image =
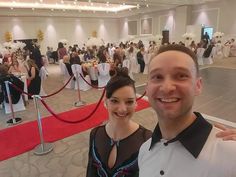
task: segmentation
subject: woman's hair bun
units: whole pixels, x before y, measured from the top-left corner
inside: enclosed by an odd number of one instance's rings
[[[129,77],[128,70],[128,68],[127,67],[123,67],[119,68],[121,67],[118,67],[114,68],[114,69],[110,71],[110,76],[113,77],[121,76],[125,77]]]

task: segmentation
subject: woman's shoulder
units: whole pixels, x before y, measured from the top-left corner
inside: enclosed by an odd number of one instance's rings
[[[96,127],[91,130],[90,134],[91,136],[95,136],[98,131],[104,131],[105,129],[105,125],[101,125],[101,126]]]
[[[144,139],[146,140],[150,138],[151,138],[152,134],[152,131],[146,128],[141,125],[140,124],[139,129],[141,132]]]

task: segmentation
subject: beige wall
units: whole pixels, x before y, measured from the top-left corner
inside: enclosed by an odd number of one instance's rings
[[[86,42],[91,35],[93,31],[97,31],[97,36],[101,38],[106,42],[111,42],[119,40],[119,26],[118,19],[108,19],[86,18],[79,18],[47,17],[49,18],[41,17],[0,17],[0,22],[1,26],[0,31],[1,36],[0,37],[0,43],[4,43],[4,34],[8,31],[13,34],[13,39],[26,39],[37,38],[37,31],[40,30],[44,33],[44,39],[41,44],[41,48],[44,53],[47,46],[52,46],[55,50],[60,39],[67,39],[69,45],[78,44],[81,46]]]

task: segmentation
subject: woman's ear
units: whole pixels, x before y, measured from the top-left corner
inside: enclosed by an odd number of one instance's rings
[[[104,107],[107,108],[107,99],[104,99]]]

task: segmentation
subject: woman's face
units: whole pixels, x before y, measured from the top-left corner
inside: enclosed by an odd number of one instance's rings
[[[105,100],[105,101],[109,115],[109,117],[111,120],[122,121],[126,121],[130,119],[133,115],[135,111],[136,103],[136,97],[135,92],[132,86],[124,86],[115,91],[110,98]]]

